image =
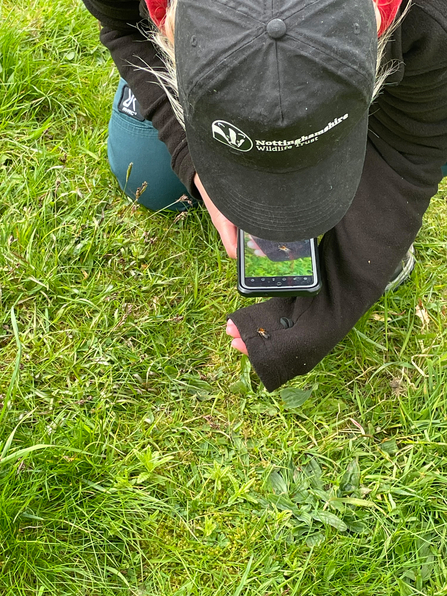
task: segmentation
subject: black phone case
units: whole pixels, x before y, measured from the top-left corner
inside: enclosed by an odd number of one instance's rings
[[[314,264],[317,275],[317,283],[313,286],[309,288],[296,289],[290,290],[284,287],[280,288],[257,289],[253,288],[246,288],[240,283],[243,278],[242,272],[241,245],[243,241],[243,231],[238,228],[237,245],[237,258],[238,280],[237,288],[239,293],[245,297],[283,297],[306,296],[312,296],[318,294],[321,288],[321,277],[319,267],[319,263],[318,246],[315,246],[315,260]],[[263,250],[262,248],[256,239],[258,246]]]

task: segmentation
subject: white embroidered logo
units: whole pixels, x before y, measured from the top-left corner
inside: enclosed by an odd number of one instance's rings
[[[136,110],[136,98],[135,96],[129,88],[128,91],[128,95],[127,99],[123,102],[123,106],[128,109],[129,109],[133,112],[137,111]]]
[[[212,133],[214,139],[232,148],[242,152],[246,152],[251,150],[253,146],[252,140],[241,130],[228,122],[221,120],[217,120],[212,123]]]
[[[342,116],[338,117],[327,123],[325,127],[317,131],[293,140],[277,140],[273,141],[265,140],[255,140],[257,150],[262,152],[283,151],[294,148],[296,148],[316,142],[321,136],[340,124],[349,117],[348,112]]]
[[[255,139],[254,143],[246,134],[234,125],[222,120],[217,120],[212,123],[212,133],[214,139],[232,148],[242,152],[248,152],[255,146],[256,150],[262,152],[280,152],[304,146],[318,141],[320,137],[343,122],[349,117],[348,113],[335,118],[318,131],[290,140],[286,139],[282,140],[275,140]]]

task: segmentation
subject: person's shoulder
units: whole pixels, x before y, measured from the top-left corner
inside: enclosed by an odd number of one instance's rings
[[[444,0],[415,0],[414,3],[415,6],[418,10],[419,14],[425,13],[432,19],[437,22],[447,31],[447,2]]]
[[[104,25],[111,28],[126,29],[135,28],[135,24],[148,17],[148,12],[145,0],[82,0],[87,9]]]
[[[425,30],[427,27],[440,32],[442,31],[447,32],[447,4],[446,0],[412,0],[408,13],[404,18],[402,25],[403,29],[413,29],[414,33],[418,31]]]
[[[401,34],[401,45],[402,53],[407,69],[431,69],[437,66],[443,66],[447,64],[447,0],[412,0],[410,7],[400,26]]]

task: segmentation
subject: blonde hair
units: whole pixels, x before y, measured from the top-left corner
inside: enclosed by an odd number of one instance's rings
[[[150,36],[150,39],[159,50],[166,69],[162,71],[148,67],[151,73],[155,75],[159,83],[166,93],[177,119],[183,127],[185,128],[183,110],[179,100],[177,78],[175,62],[175,50],[173,41],[175,34],[175,16],[177,0],[171,0],[166,12],[163,30],[159,30]],[[409,10],[412,1],[410,0],[401,15],[396,19],[378,39],[375,81],[371,103],[376,99],[386,82],[386,79],[400,67],[398,61],[384,62],[385,50],[387,45],[391,40],[393,33],[399,26]]]
[[[406,6],[399,17],[394,19],[392,23],[378,39],[376,66],[376,73],[372,99],[371,103],[376,99],[384,86],[388,77],[399,69],[399,61],[394,61],[384,62],[385,50],[389,42],[391,42],[393,34],[402,22],[410,8],[411,4],[411,0],[409,0]]]
[[[167,9],[163,29],[158,31],[150,35],[150,39],[158,49],[167,70],[156,70],[149,67],[150,71],[154,74],[162,88],[163,88],[170,102],[177,119],[184,129],[185,128],[183,110],[179,100],[176,69],[175,62],[175,50],[173,41],[175,33],[175,16],[177,0],[171,0]]]

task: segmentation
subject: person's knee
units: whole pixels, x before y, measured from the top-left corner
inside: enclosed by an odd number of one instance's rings
[[[109,128],[108,156],[111,169],[124,193],[149,209],[155,211],[164,210],[183,211],[190,206],[191,200],[187,195],[187,190],[172,170],[170,164],[170,157],[162,154],[163,150],[167,151],[164,145],[156,138],[156,142],[162,146],[154,146],[154,140],[149,137],[152,135],[133,135],[133,142],[129,137],[129,132],[114,129],[121,128],[115,121]]]
[[[123,80],[118,87],[109,124],[108,155],[111,170],[117,179],[122,190],[130,197],[149,209],[156,211],[163,210],[183,211],[191,205],[192,201],[187,195],[186,189],[171,168],[171,159],[167,148],[158,138],[158,134],[150,122],[141,118],[137,110],[133,117],[119,108],[129,102],[131,91]]]

